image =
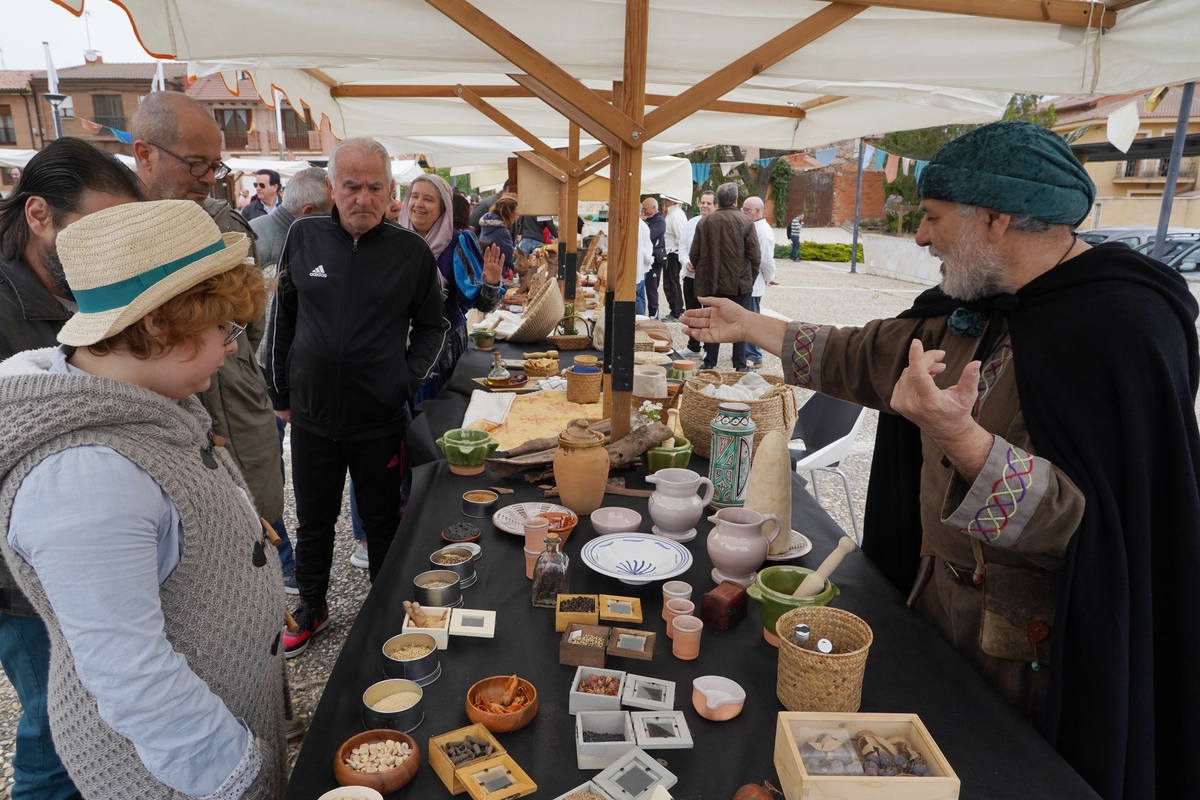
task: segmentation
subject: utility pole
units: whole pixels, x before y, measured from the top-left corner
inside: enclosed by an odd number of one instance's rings
[[[856,273],[857,257],[857,252],[859,237],[860,219],[865,149],[865,139],[860,139],[857,163],[856,192],[853,225],[852,248],[850,262],[850,273]]]

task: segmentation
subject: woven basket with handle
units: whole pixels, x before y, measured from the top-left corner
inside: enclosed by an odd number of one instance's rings
[[[859,709],[865,665],[873,634],[869,625],[850,612],[827,606],[807,606],[790,610],[780,617],[776,625],[776,634],[780,641],[778,658],[777,697],[789,711],[810,711],[852,713]],[[823,654],[800,647],[793,642],[794,626],[803,622],[810,626],[814,643],[819,638],[827,638],[835,646],[832,654]]]
[[[743,377],[743,373],[703,370],[695,377],[685,381],[680,392],[680,422],[685,435],[693,444],[695,453],[706,458],[710,456],[711,436],[711,421],[717,414],[718,404],[725,402],[736,402],[708,396],[700,392],[707,384],[728,385],[735,384]],[[751,417],[756,424],[754,439],[754,452],[767,432],[778,431],[790,440],[797,420],[798,407],[794,391],[779,376],[763,375],[764,379],[773,384],[774,388],[755,401],[744,401],[751,409]]]

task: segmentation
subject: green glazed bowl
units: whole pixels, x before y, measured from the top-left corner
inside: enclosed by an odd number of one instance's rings
[[[653,447],[646,451],[644,459],[649,474],[659,470],[673,467],[686,468],[689,462],[693,451],[693,447],[690,441],[684,437],[676,436],[672,447]]]
[[[486,431],[468,428],[449,429],[443,436],[437,439],[435,443],[450,465],[451,472],[458,475],[476,475],[483,472],[485,459],[491,456],[500,444]]]
[[[484,329],[482,330],[472,330],[469,334],[476,348],[480,350],[490,350],[495,343],[496,335],[494,331]]]
[[[783,614],[792,609],[803,606],[826,606],[840,593],[839,589],[827,579],[822,591],[813,597],[791,597],[792,594],[813,570],[791,565],[780,565],[764,568],[758,572],[753,583],[746,590],[749,596],[758,602],[764,628],[763,635],[767,642],[777,647],[778,640],[775,634],[776,623]]]

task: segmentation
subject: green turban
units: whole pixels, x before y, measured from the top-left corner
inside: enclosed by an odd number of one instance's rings
[[[1003,121],[977,128],[941,147],[921,174],[917,192],[922,199],[935,199],[982,207],[1017,216],[1026,216],[1052,223],[1079,224],[1089,213],[1095,197],[1095,186],[1081,164],[1060,136],[1041,126],[1019,121]]]

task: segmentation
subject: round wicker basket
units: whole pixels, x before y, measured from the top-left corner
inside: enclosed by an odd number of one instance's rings
[[[565,309],[564,301],[556,280],[546,280],[532,294],[522,315],[522,320],[518,329],[508,336],[508,340],[515,343],[541,342],[548,334],[552,333],[563,316]]]
[[[702,394],[701,390],[707,384],[730,385],[736,383],[744,376],[740,373],[702,370],[698,375],[685,381],[680,393],[680,423],[685,436],[692,442],[697,455],[709,458],[711,443],[711,421],[716,416],[718,404],[728,401]],[[763,375],[763,378],[776,386],[757,400],[744,402],[751,407],[751,417],[756,424],[754,439],[754,451],[767,432],[778,431],[790,440],[797,420],[797,404],[795,392],[779,376]]]
[[[777,697],[789,711],[812,711],[850,713],[859,710],[865,664],[873,635],[869,625],[852,613],[828,606],[808,606],[793,609],[783,614],[776,623],[776,634],[780,641],[778,658]],[[835,646],[832,654],[824,654],[802,648],[793,642],[792,633],[797,623],[807,623],[813,631],[813,638],[828,638]]]

